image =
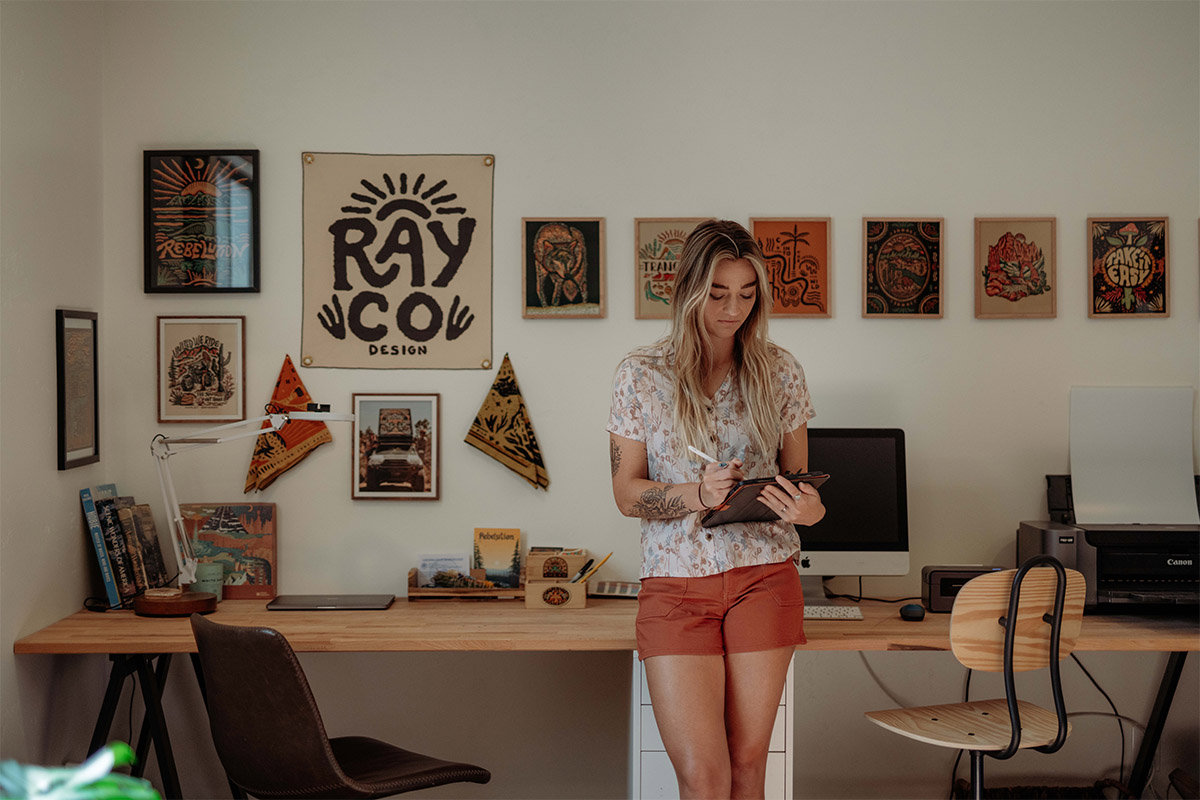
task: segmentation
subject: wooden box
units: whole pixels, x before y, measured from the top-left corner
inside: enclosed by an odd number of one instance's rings
[[[529,554],[526,559],[525,572],[527,580],[570,580],[589,559],[588,552],[584,551],[578,554]]]
[[[528,580],[525,587],[525,604],[527,608],[576,609],[586,608],[588,582],[576,582],[544,580]]]

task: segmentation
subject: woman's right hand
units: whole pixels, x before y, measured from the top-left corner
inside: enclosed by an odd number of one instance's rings
[[[706,507],[710,508],[719,504],[736,484],[743,479],[744,475],[742,471],[743,461],[739,459],[734,459],[728,463],[706,463],[703,468],[699,491],[700,500]]]

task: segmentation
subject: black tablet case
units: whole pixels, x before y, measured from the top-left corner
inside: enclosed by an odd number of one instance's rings
[[[778,485],[774,476],[767,478],[752,479],[742,481],[733,487],[722,502],[708,511],[701,521],[702,527],[707,527],[736,522],[763,521],[774,521],[780,518],[775,512],[757,499],[763,488],[768,485]],[[808,472],[799,474],[786,474],[782,476],[794,483],[803,482],[817,488],[830,478],[829,473],[817,472]]]

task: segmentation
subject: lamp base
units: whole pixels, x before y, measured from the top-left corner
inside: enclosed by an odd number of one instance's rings
[[[140,616],[163,617],[188,616],[193,613],[207,614],[217,610],[217,597],[214,593],[189,591],[185,592],[175,589],[152,589],[134,599],[133,606],[135,614]]]

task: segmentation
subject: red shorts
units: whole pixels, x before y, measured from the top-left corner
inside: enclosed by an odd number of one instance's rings
[[[768,650],[806,643],[803,628],[803,595],[799,576],[792,560],[780,563],[736,568],[720,574],[698,578],[654,577],[641,579],[636,635],[640,660],[660,655],[717,655]]]

